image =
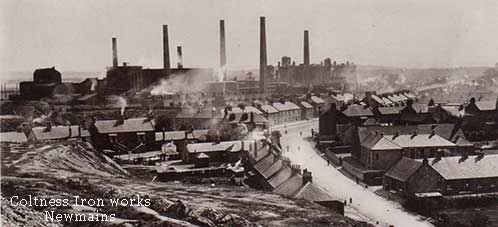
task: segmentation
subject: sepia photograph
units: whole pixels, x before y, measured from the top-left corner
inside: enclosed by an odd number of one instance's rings
[[[498,227],[498,2],[494,0],[459,1],[443,0],[143,0],[0,0],[0,227],[277,227]]]

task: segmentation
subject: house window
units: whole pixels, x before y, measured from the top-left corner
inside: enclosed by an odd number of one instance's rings
[[[109,139],[110,143],[117,143],[118,142],[117,138],[117,134],[109,134]]]
[[[378,160],[379,160],[379,154],[375,154],[375,159]]]
[[[450,191],[449,192],[453,191],[453,189],[451,185],[447,185],[446,187],[446,191]]]
[[[144,132],[139,132],[138,134],[137,132],[138,141],[141,143],[145,143],[146,141],[146,136]]]

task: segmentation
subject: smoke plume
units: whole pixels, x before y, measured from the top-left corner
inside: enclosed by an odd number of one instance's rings
[[[154,96],[173,95],[179,93],[194,93],[203,91],[205,84],[210,78],[204,78],[199,75],[193,74],[174,74],[169,76],[169,78],[160,80],[159,84],[152,87],[150,93]]]

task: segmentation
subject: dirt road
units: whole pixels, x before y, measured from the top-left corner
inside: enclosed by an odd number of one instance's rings
[[[306,122],[300,122],[283,126],[279,126],[272,128],[275,130],[280,130],[283,136],[281,140],[285,156],[289,157],[293,163],[300,164],[302,169],[306,168],[312,172],[313,176],[313,181],[341,200],[347,200],[347,205],[345,209],[345,215],[355,219],[364,221],[381,226],[388,226],[390,225],[408,227],[423,227],[434,226],[430,223],[422,219],[424,217],[410,213],[403,209],[398,203],[384,199],[368,189],[363,187],[344,175],[332,165],[328,166],[327,163],[314,148],[310,140],[312,127],[316,132],[318,128],[318,121],[314,120]],[[285,151],[288,144],[289,152]],[[350,205],[350,197],[353,201]]]

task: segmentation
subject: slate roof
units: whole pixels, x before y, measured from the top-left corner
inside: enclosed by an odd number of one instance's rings
[[[186,147],[189,153],[200,153],[205,152],[203,153],[222,151],[237,152],[242,150],[242,141],[222,141],[224,142],[214,143],[215,142],[197,143],[187,144],[187,146]],[[247,150],[247,144],[244,144],[244,145]]]
[[[456,146],[455,144],[443,138],[436,134],[431,136],[430,134],[417,134],[416,136],[408,135],[404,134],[406,135],[400,135],[395,138],[392,136],[386,137],[390,142],[394,143],[399,146],[404,148],[413,147],[447,147]]]
[[[262,105],[261,108],[264,112],[271,114],[273,113],[277,113],[280,111],[278,110],[272,106],[270,105]]]
[[[497,102],[495,101],[478,101],[475,103],[479,110],[484,111],[490,111],[497,110]]]
[[[465,160],[462,156],[458,156],[435,158],[428,159],[428,165],[436,171],[442,177],[447,180],[458,180],[484,178],[498,178],[498,155],[486,155],[482,156],[468,156]],[[399,162],[390,169],[385,175],[401,181],[406,181],[423,164],[423,160],[417,159],[402,158]]]
[[[268,183],[274,188],[276,188],[287,180],[292,177],[292,169],[289,167],[285,167],[281,169],[268,180]]]
[[[95,122],[95,126],[99,133],[104,134],[112,133],[135,132],[141,132],[154,131],[154,122],[149,120],[146,118],[131,118],[129,119],[125,119],[122,124],[116,125],[117,120],[98,120]]]
[[[262,174],[275,162],[277,158],[272,154],[269,154],[260,159],[254,166],[254,170],[255,169],[261,174]],[[264,177],[266,178],[270,177],[268,176],[269,177]],[[258,155],[259,157],[259,152]]]
[[[383,136],[379,138],[378,139],[370,148],[372,150],[399,150],[403,148],[399,145],[391,141],[391,140],[384,136]]]
[[[316,104],[325,104],[325,101],[324,100],[317,96],[311,96],[310,98],[311,102],[312,102]]]
[[[134,160],[140,158],[150,158],[159,156],[163,153],[160,151],[149,151],[151,152],[137,153],[132,153],[131,155],[129,154],[115,155],[114,157],[121,160],[126,160],[126,161],[130,160]]]
[[[383,100],[384,105],[389,105],[394,104],[392,101],[385,97],[382,97],[382,102]]]
[[[232,107],[231,111],[228,112],[230,113],[246,113],[253,112],[257,114],[262,114],[262,112],[258,109],[256,107],[250,106],[245,106],[244,110],[240,109],[242,108],[236,107]]]
[[[316,185],[310,182],[307,182],[294,196],[294,198],[306,199],[307,200],[315,202],[329,201],[333,201],[337,199],[335,199],[328,193],[323,189]]]
[[[233,113],[235,117],[235,119],[229,122],[232,123],[249,123],[250,121],[250,113],[246,112],[247,113]],[[267,123],[268,121],[269,120],[259,114],[254,113],[253,115],[254,119],[253,119],[255,123]],[[245,119],[241,121],[244,117]],[[243,116],[246,115],[246,117]]]
[[[398,107],[379,107],[378,110],[380,114],[385,115],[395,115],[400,113],[400,111],[405,107],[401,106],[396,106]]]
[[[156,141],[160,141],[164,140],[166,141],[177,140],[181,140],[185,139],[185,131],[181,130],[179,131],[167,131],[164,133],[165,135],[163,139],[163,132],[156,132],[155,135],[155,139]],[[201,139],[202,141],[202,136],[203,136],[207,135],[208,131],[208,129],[203,129],[199,130],[195,130],[191,133],[187,134],[187,139]]]
[[[298,190],[302,188],[303,184],[303,179],[301,175],[297,174],[296,174],[274,189],[274,192],[279,194],[287,196],[291,196],[295,195],[298,191]]]
[[[260,143],[258,143],[258,147],[257,156],[256,158],[254,149],[249,152],[250,155],[254,158],[256,162],[258,162],[262,159],[264,158],[269,154],[270,154],[269,148],[268,146],[262,147],[262,144]],[[253,144],[252,146],[254,146]]]
[[[282,168],[284,167],[281,159],[278,159],[272,163],[272,165],[267,168],[262,174],[265,178],[268,178],[272,176],[276,173]]]
[[[279,111],[284,111],[297,110],[301,109],[297,105],[291,102],[286,101],[284,104],[277,102],[273,103],[273,107]]]
[[[0,135],[0,142],[14,142],[19,143],[26,142],[28,141],[26,136],[25,133],[21,132],[1,132]]]
[[[366,117],[373,116],[373,112],[368,108],[361,105],[357,105],[355,104],[353,105],[349,105],[342,113],[349,117]]]
[[[422,162],[418,161],[419,160],[412,159],[405,157],[404,157],[396,163],[392,168],[385,173],[385,176],[395,179],[402,182],[407,182],[405,181],[411,176],[422,166]]]
[[[434,161],[434,158],[429,159],[429,165],[435,170],[444,178],[448,180],[464,179],[481,178],[498,178],[498,155],[485,155],[481,157],[479,156],[468,156],[468,158],[464,160],[461,156],[445,157],[442,158],[438,161]]]
[[[371,94],[371,98],[375,101],[381,105],[384,105],[385,103],[383,99],[378,96],[373,94],[372,96]]]
[[[307,109],[309,109],[313,108],[313,106],[307,102],[303,101],[299,103],[301,104],[301,105]]]
[[[76,125],[71,125],[71,126],[52,126],[50,130],[51,131],[47,131],[46,127],[36,127],[32,128],[32,132],[36,140],[49,140],[62,139],[69,138],[69,127],[70,127],[71,131],[71,138],[76,138],[80,136],[79,134],[79,130],[80,126]],[[83,129],[81,129],[82,137],[85,135]]]
[[[430,134],[434,130],[435,134],[441,137],[458,145],[473,145],[467,141],[461,129],[455,124],[447,124],[433,124],[411,125],[380,126],[364,126],[358,127],[358,133],[359,139],[362,145],[366,147],[373,147],[379,138],[381,134],[388,137],[392,136],[398,133],[401,135],[411,135],[415,130],[419,134]]]

